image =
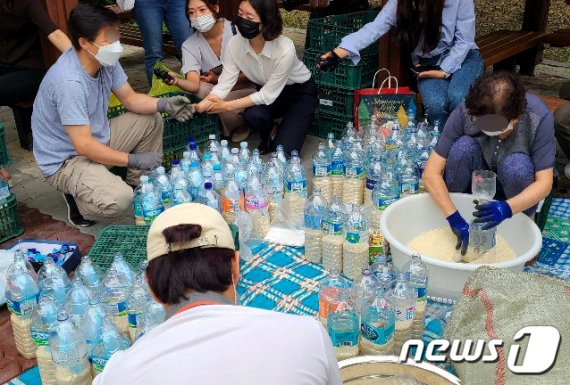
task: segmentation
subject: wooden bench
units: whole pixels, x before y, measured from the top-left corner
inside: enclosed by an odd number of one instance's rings
[[[561,29],[548,34],[544,38],[544,44],[548,44],[552,47],[565,47],[570,46],[570,29]]]
[[[493,65],[495,70],[504,70],[506,69],[513,70],[516,63],[513,59],[518,55],[526,51],[539,46],[542,42],[542,40],[546,33],[542,32],[512,31],[506,30],[501,30],[476,38],[476,42],[479,48],[486,67]]]
[[[545,103],[549,110],[552,112],[556,111],[561,105],[565,103],[569,103],[570,102],[563,99],[558,98],[544,95],[538,95]]]

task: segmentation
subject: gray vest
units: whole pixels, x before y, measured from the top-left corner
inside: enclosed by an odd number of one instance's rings
[[[492,171],[496,172],[498,166],[504,158],[506,156],[512,153],[523,153],[531,156],[532,152],[532,148],[539,125],[540,121],[538,115],[528,109],[520,116],[510,136],[503,140],[496,136],[493,137],[486,135],[476,127],[466,109],[465,108],[463,121],[464,123],[464,133],[476,139],[480,145],[485,160],[487,164]]]

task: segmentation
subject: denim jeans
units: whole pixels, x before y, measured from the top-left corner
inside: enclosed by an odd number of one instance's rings
[[[454,73],[447,79],[418,79],[418,88],[423,99],[424,104],[429,120],[433,123],[437,120],[440,124],[440,130],[444,126],[450,113],[463,101],[471,86],[484,72],[484,66],[482,58],[478,50],[470,50],[460,69]],[[434,64],[427,61],[421,61],[421,64],[427,65]]]
[[[148,81],[150,86],[152,80],[152,76],[155,63],[163,58],[162,49],[162,26],[164,21],[171,34],[177,49],[179,56],[181,56],[181,47],[184,42],[193,32],[186,14],[186,0],[136,0],[134,10],[135,18],[139,26],[143,42],[145,53],[145,68]]]

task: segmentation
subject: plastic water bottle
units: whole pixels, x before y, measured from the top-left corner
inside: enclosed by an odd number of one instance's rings
[[[189,151],[184,151],[183,153],[183,157],[181,161],[176,160],[176,159],[172,161],[172,165],[171,174],[172,176],[174,174],[175,170],[177,171],[181,169],[185,175],[187,175],[190,169],[190,165],[192,161],[191,156]]]
[[[356,132],[355,132],[353,123],[350,120],[346,125],[344,135],[342,139],[343,147],[342,147],[345,152],[348,152],[356,140],[357,138]]]
[[[200,191],[200,195],[198,197],[198,203],[201,203],[214,209],[221,213],[221,199],[219,195],[213,188],[213,184],[210,182],[204,182],[204,189]]]
[[[150,225],[158,215],[164,211],[164,209],[161,196],[155,190],[153,184],[149,180],[148,176],[141,176],[142,188],[142,202],[143,214],[145,225]]]
[[[121,252],[117,252],[114,256],[112,266],[116,269],[118,273],[123,274],[127,280],[130,287],[134,282],[135,274],[129,263],[125,259]]]
[[[135,341],[137,340],[165,321],[166,315],[165,311],[163,306],[153,301],[147,310],[141,318],[138,325],[135,337]]]
[[[330,161],[332,161],[332,157],[334,153],[336,148],[336,144],[335,137],[333,132],[329,132],[327,136],[326,147],[327,156],[328,156]]]
[[[397,201],[400,197],[401,188],[398,179],[395,177],[393,172],[388,171],[388,172],[383,173],[381,178],[376,185],[372,195],[373,203],[376,209],[372,212],[371,223],[371,227],[374,229],[380,229],[380,218],[383,212],[388,206]]]
[[[343,185],[343,204],[363,204],[363,197],[365,182],[364,152],[359,149],[360,139],[356,139],[348,150],[346,157],[345,179]]]
[[[469,246],[468,253],[462,258],[468,262],[473,262],[484,256],[487,263],[496,263],[496,252],[495,248],[496,244],[496,227],[489,229],[483,229],[488,224],[484,223],[478,223],[474,221],[478,218],[474,218],[471,222],[469,228]]]
[[[171,207],[173,198],[173,188],[171,183],[165,172],[165,168],[161,166],[156,169],[158,175],[157,180],[159,188],[161,195],[162,202],[165,209]]]
[[[43,385],[57,385],[57,380],[55,374],[55,365],[53,361],[49,344],[49,337],[52,330],[57,325],[57,320],[58,308],[52,296],[40,295],[39,305],[34,311],[31,320],[31,335],[36,347],[36,356],[41,380]]]
[[[49,343],[51,350],[54,363],[56,367],[55,371],[58,385],[87,385],[91,384],[92,378],[89,365],[87,348],[82,333],[71,319],[65,311],[61,311],[57,316],[58,321],[54,329],[56,331],[49,337]]]
[[[174,204],[177,205],[185,203],[192,202],[192,198],[189,192],[188,191],[188,187],[187,183],[183,183],[186,181],[184,180],[179,180],[175,183],[174,188],[174,197],[173,195]]]
[[[214,163],[212,161],[212,154],[208,152],[206,152],[203,157],[203,161],[201,165],[202,171],[203,176],[205,180],[212,181]]]
[[[85,255],[82,259],[80,264],[76,270],[76,275],[81,278],[85,287],[94,292],[99,292],[101,284],[101,276],[100,272],[98,268],[92,261],[89,255]]]
[[[433,148],[437,145],[437,141],[438,142],[441,135],[440,124],[439,120],[436,120],[434,123],[433,131],[431,133],[431,138],[430,147]]]
[[[266,188],[269,195],[269,213],[271,220],[274,216],[274,213],[281,203],[284,195],[284,185],[283,187],[284,170],[280,161],[278,160],[277,153],[272,153],[270,159],[265,168],[263,176],[263,180],[266,184]]]
[[[55,263],[52,258],[46,258],[43,265],[38,274],[39,280],[39,286],[42,292],[43,293],[52,295],[57,303],[60,305],[64,304],[69,290],[71,286],[71,284],[66,272],[63,268]]]
[[[221,150],[221,146],[220,142],[218,142],[215,134],[209,134],[208,138],[208,142],[207,149],[208,149],[210,153],[214,154],[219,155]],[[226,143],[227,145],[227,140]]]
[[[245,169],[249,163],[250,159],[250,152],[248,147],[248,143],[244,141],[243,140],[240,144],[239,157],[241,162]]]
[[[127,337],[118,330],[110,317],[105,317],[102,323],[101,330],[101,339],[94,345],[91,356],[93,367],[93,371],[97,374],[101,373],[111,356],[120,350],[125,350],[130,346],[130,342]]]
[[[286,168],[288,163],[287,158],[284,149],[285,148],[281,145],[277,145],[276,149],[277,157],[282,166],[283,173],[285,173]]]
[[[230,174],[234,175],[235,177],[235,173],[237,165],[241,164],[241,162],[239,158],[239,149],[235,148],[232,148],[230,153],[230,157],[226,160],[223,166],[224,170],[224,173],[226,177]]]
[[[82,325],[82,331],[84,335],[88,353],[91,358],[93,347],[99,342],[101,337],[100,332],[103,320],[107,314],[105,307],[100,301],[100,293],[91,292],[91,295],[89,299],[89,306],[86,312],[84,322]]]
[[[220,194],[225,186],[225,182],[224,173],[223,175],[221,164],[214,164],[213,169],[212,182],[215,190]]]
[[[188,188],[193,201],[197,200],[201,190],[203,189],[204,181],[204,177],[202,171],[198,162],[194,160],[191,162],[190,169],[188,175],[188,180],[189,184]]]
[[[381,284],[368,268],[364,268],[359,277],[353,281],[351,292],[352,302],[357,313],[361,315],[365,309],[371,306],[377,290]]]
[[[18,264],[13,269],[10,274],[6,278],[6,288],[5,293],[8,309],[11,313],[10,319],[18,353],[26,358],[30,359],[35,357],[35,347],[30,330],[32,314],[38,303],[39,290],[38,285],[34,278],[30,275],[25,266]]]
[[[14,255],[13,262],[9,265],[6,271],[6,277],[10,276],[17,266],[20,266],[27,270],[30,275],[37,283],[39,280],[38,274],[35,271],[31,263],[26,256],[21,250],[15,250]]]
[[[327,322],[327,329],[338,361],[354,357],[358,355],[359,318],[350,301],[349,294],[344,291],[340,291],[338,299],[338,303],[335,310],[328,315]]]
[[[145,278],[144,271],[146,270],[147,262],[143,261],[141,265],[141,272],[144,272],[138,276],[134,284],[131,288],[128,299],[128,307],[127,314],[129,330],[128,331],[128,335],[131,341],[134,343],[138,321],[144,313],[152,301]]]
[[[250,176],[254,175],[252,174],[257,174],[258,176],[262,176],[265,166],[263,161],[260,156],[260,153],[258,149],[254,149],[252,155],[252,156],[247,168],[248,174]]]
[[[291,159],[287,168],[286,175],[285,173],[286,191],[288,193],[298,193],[301,197],[306,197],[307,191],[307,180],[305,171],[298,153],[295,149],[291,155]]]
[[[240,187],[235,179],[234,175],[230,173],[227,176],[226,184],[225,188],[222,193],[222,214],[225,220],[229,223],[235,223],[236,217],[236,212],[241,210],[245,210],[245,199],[243,190],[240,189]]]
[[[406,114],[408,118],[408,122],[409,126],[410,126],[414,125],[415,127],[416,115],[417,111],[416,106],[414,102],[410,102],[406,111]]]
[[[382,158],[378,157],[373,157],[370,161],[366,170],[366,177],[364,197],[364,203],[368,204],[372,203],[372,197],[373,191],[377,183],[380,179],[384,169],[383,165]]]
[[[245,192],[245,206],[246,210],[251,216],[253,224],[253,237],[263,239],[269,229],[270,224],[268,208],[269,202],[268,194],[260,177],[254,174],[249,179]]]
[[[195,161],[199,163],[200,163],[202,159],[201,156],[200,152],[196,143],[193,137],[192,136],[189,140],[188,150],[189,154],[189,157],[191,161]]]
[[[359,344],[361,354],[387,355],[394,355],[395,313],[393,306],[387,299],[383,290],[379,288],[376,290],[371,304],[364,309],[361,316],[361,323]]]
[[[427,302],[428,272],[428,268],[426,264],[422,262],[421,255],[417,253],[413,253],[410,261],[403,266],[401,270],[405,276],[409,286],[415,288],[417,293],[417,299],[415,307],[412,335],[413,339],[421,339],[424,331],[425,313]]]
[[[353,204],[345,224],[345,240],[343,244],[343,273],[350,279],[358,279],[362,273],[363,269],[368,268],[369,258],[369,222],[358,205]]]
[[[221,146],[219,153],[220,153],[220,160],[225,164],[230,157],[231,157],[231,153],[229,148],[228,141],[226,140],[222,140],[220,144]]]
[[[406,278],[403,274],[399,274],[396,285],[389,294],[389,300],[394,307],[396,315],[396,319],[394,343],[394,354],[398,356],[404,343],[412,338],[412,333],[415,311],[415,307],[417,300],[417,294],[415,288],[408,285]]]
[[[375,256],[375,261],[371,268],[372,272],[378,280],[380,284],[381,289],[386,293],[391,290],[392,290],[395,285],[397,276],[394,268],[391,263],[388,263],[384,254],[380,254]]]
[[[332,195],[342,199],[343,191],[343,187],[345,176],[346,168],[345,157],[342,146],[342,141],[337,140],[333,150],[331,154],[331,173],[332,191]]]
[[[312,179],[313,189],[319,188],[324,199],[328,202],[331,200],[332,194],[332,183],[330,179],[331,167],[331,160],[327,154],[325,144],[321,142],[313,158],[312,167]]]
[[[323,235],[322,226],[322,221],[327,209],[327,204],[321,195],[321,191],[318,186],[314,188],[313,193],[306,202],[304,212],[305,253],[305,256],[308,261],[315,263],[321,263],[322,259],[322,239]]]
[[[73,281],[65,303],[65,310],[76,324],[79,328],[83,323],[85,318],[85,314],[89,306],[90,291],[83,285],[82,279],[76,275]]]
[[[119,330],[123,333],[127,333],[128,329],[127,311],[128,307],[127,298],[128,300],[129,283],[125,275],[117,271],[115,267],[111,266],[108,271],[102,283],[102,301],[106,308],[108,314],[114,317],[114,321]]]
[[[319,302],[319,318],[324,327],[327,327],[328,316],[335,311],[338,306],[340,293],[342,292],[349,293],[351,288],[351,283],[345,278],[341,276],[339,269],[334,268],[330,270],[329,275],[321,284],[319,288],[318,298]]]
[[[407,161],[400,177],[401,179],[401,198],[417,194],[419,191],[419,186],[420,178],[419,171],[417,165],[413,162]]]
[[[324,218],[322,224],[323,231],[324,233],[322,241],[322,255],[323,267],[327,270],[336,269],[341,270],[343,266],[344,225],[347,217],[347,213],[343,205],[338,197],[334,196],[327,210]]]

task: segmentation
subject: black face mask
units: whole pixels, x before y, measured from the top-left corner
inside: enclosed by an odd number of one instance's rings
[[[246,19],[242,17],[238,16],[235,23],[240,33],[244,38],[248,39],[252,39],[256,37],[260,32],[259,28],[261,24],[260,22],[256,22]]]

